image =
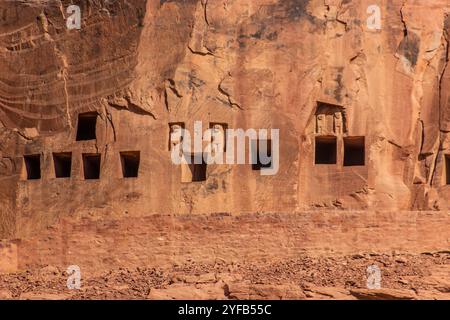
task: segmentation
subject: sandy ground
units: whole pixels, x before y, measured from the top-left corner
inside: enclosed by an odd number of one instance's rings
[[[183,265],[176,265],[169,269],[143,268],[128,269],[122,268],[108,271],[99,276],[82,275],[81,289],[69,290],[67,286],[68,275],[65,271],[53,266],[11,274],[0,275],[0,299],[450,299],[450,251],[417,255],[386,255],[362,254],[340,257],[316,257],[304,256],[294,260],[252,264],[253,263],[239,264],[218,261],[213,265],[204,265],[193,262]],[[367,290],[367,269],[368,265],[376,265],[381,271],[381,290]]]

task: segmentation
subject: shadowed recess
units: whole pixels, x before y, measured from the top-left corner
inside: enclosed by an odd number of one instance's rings
[[[55,177],[58,178],[67,178],[71,176],[72,158],[72,153],[68,152],[66,153],[53,153],[54,168],[55,172]]]
[[[95,112],[88,112],[90,113],[85,113],[79,114],[78,118],[77,135],[76,140],[78,141],[91,140],[95,140],[96,138],[96,130],[97,118],[98,114]]]
[[[25,155],[24,158],[25,166],[26,168],[27,180],[33,180],[40,179],[41,177],[40,159],[40,155]]]
[[[86,180],[95,179],[99,179],[100,177],[101,154],[83,154],[83,167],[84,177]]]
[[[322,136],[320,137],[316,137],[315,142],[315,164],[337,164],[337,155],[336,157],[337,149],[337,138],[333,136]]]
[[[122,174],[124,178],[129,178],[138,177],[139,168],[140,164],[140,151],[129,151],[127,152],[120,152],[120,157],[122,169]]]
[[[344,137],[344,166],[365,166],[365,137]]]

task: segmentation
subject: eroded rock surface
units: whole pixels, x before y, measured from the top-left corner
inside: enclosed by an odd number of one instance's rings
[[[239,234],[226,226],[239,225],[239,220],[227,224],[228,215],[243,216],[244,234],[250,238],[255,230],[265,244],[272,235],[284,257],[295,258],[294,248],[310,254],[338,252],[342,255],[376,248],[377,253],[395,250],[413,254],[449,248],[450,219],[450,70],[449,66],[450,12],[448,1],[391,0],[380,6],[380,27],[368,27],[370,1],[322,0],[188,0],[184,1],[128,0],[20,0],[0,2],[0,232],[1,270],[33,269],[49,258],[58,267],[76,263],[73,252],[81,252],[80,264],[89,269],[95,265],[133,268],[154,265],[140,242],[141,236],[151,232],[159,245],[151,249],[171,264],[164,252],[180,255],[171,245],[202,235],[213,237],[216,226],[225,238],[227,233]],[[279,170],[276,175],[263,176],[249,164],[208,165],[199,182],[193,182],[195,173],[172,163],[169,134],[177,125],[193,132],[195,121],[201,121],[204,130],[215,125],[224,129],[280,129]],[[225,285],[235,298],[280,297],[418,297],[418,292],[375,293],[326,284],[301,288],[289,281],[276,288],[248,288],[218,280],[196,291],[199,297],[206,293],[219,297]],[[74,4],[81,8],[81,29],[67,29],[68,6]],[[180,291],[149,287],[139,296],[168,297]],[[205,263],[208,254],[230,249],[227,242],[214,238],[217,248],[191,258]],[[245,250],[245,241],[234,238],[231,256],[253,257]],[[193,215],[201,215],[201,233],[188,222]],[[275,249],[254,257],[259,264],[262,256],[274,258],[278,253]],[[249,221],[262,222],[254,230]],[[0,297],[9,297],[10,293],[1,289]],[[130,242],[136,246],[127,254]],[[99,261],[87,262],[95,255]]]
[[[124,268],[114,269],[96,276],[89,273],[83,274],[81,290],[69,290],[66,285],[67,275],[64,270],[48,266],[38,269],[6,275],[0,275],[0,299],[218,299],[223,300],[234,299],[341,299],[409,299],[449,299],[450,295],[449,253],[429,253],[421,255],[392,255],[362,254],[330,258],[318,258],[303,256],[291,260],[273,261],[264,265],[241,262],[236,263],[217,260],[215,264],[200,264],[193,262],[174,266],[170,268]],[[378,265],[382,272],[382,289],[366,289],[366,267],[373,264]]]

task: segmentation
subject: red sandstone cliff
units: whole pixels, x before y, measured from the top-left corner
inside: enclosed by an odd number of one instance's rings
[[[37,264],[54,256],[55,264],[69,262],[71,244],[75,243],[85,250],[98,240],[100,251],[87,253],[86,257],[111,250],[116,252],[99,264],[120,263],[108,260],[126,256],[129,244],[120,242],[128,232],[126,221],[132,224],[154,214],[209,214],[226,212],[234,215],[273,212],[300,213],[293,225],[306,219],[301,229],[288,225],[280,229],[284,259],[291,248],[315,252],[327,247],[344,254],[375,247],[384,252],[394,247],[415,252],[448,248],[450,197],[450,79],[449,56],[450,24],[448,0],[393,0],[380,3],[381,29],[367,28],[368,8],[374,1],[320,0],[191,0],[187,1],[121,0],[48,1],[42,0],[0,1],[0,239],[24,239],[20,265]],[[220,124],[228,128],[280,129],[280,170],[275,176],[262,176],[249,165],[207,165],[205,181],[185,183],[182,168],[172,164],[168,147],[171,124],[181,124],[193,131],[194,121],[202,121],[203,125]],[[66,8],[73,2],[81,7],[81,29],[68,30]],[[99,155],[99,179],[85,179],[88,155]],[[125,179],[121,153],[139,165],[137,178]],[[329,210],[359,210],[362,219],[326,218]],[[362,245],[354,235],[356,228],[371,230],[378,224],[384,225]],[[82,130],[89,131],[89,118],[96,115],[93,140],[76,139]],[[118,235],[102,234],[101,219],[117,226]],[[63,169],[68,156],[72,160],[67,178],[57,178],[60,162]],[[323,224],[332,229],[334,237],[320,239]],[[97,230],[83,242],[75,237],[77,225],[85,235]],[[126,258],[140,264],[148,252]],[[26,161],[40,176],[31,180]],[[323,148],[325,165],[318,163],[318,148]],[[162,221],[160,232],[175,232]],[[65,219],[82,219],[66,224],[52,225]],[[242,252],[238,244],[228,258]],[[171,242],[179,244],[188,241],[182,237]],[[373,220],[374,209],[383,213]],[[421,213],[402,213],[410,210],[425,211]],[[319,210],[311,216],[304,210]],[[181,248],[171,252],[176,257]],[[89,266],[88,257],[81,262]],[[58,243],[54,250],[51,239]],[[219,247],[224,243],[212,241]]]

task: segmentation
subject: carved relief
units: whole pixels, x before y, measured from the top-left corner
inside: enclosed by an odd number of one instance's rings
[[[336,112],[334,115],[334,134],[339,135],[343,134],[343,120],[342,113],[340,112]]]
[[[324,114],[319,114],[317,115],[316,116],[316,122],[317,124],[316,133],[322,135],[327,134],[325,133],[326,123],[326,118]]]
[[[317,112],[316,110],[315,118],[316,128],[315,133],[319,135],[343,135],[346,131],[346,123],[345,114],[342,107],[340,106],[322,103],[318,103]]]
[[[174,147],[182,143],[183,139],[184,123],[173,123],[169,124],[170,129],[169,136],[169,151],[173,150]]]
[[[226,124],[214,123],[213,122],[210,126],[211,130],[211,149],[212,155],[219,153],[225,152],[226,148]]]

